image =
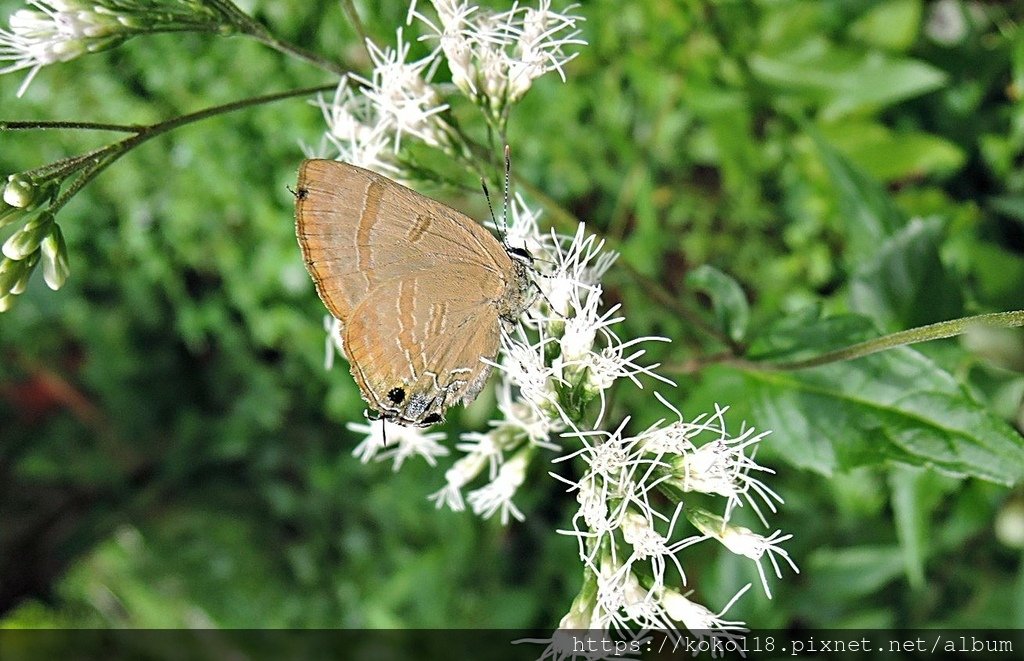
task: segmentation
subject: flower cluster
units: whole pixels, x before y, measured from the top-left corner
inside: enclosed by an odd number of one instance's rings
[[[17,93],[20,97],[43,66],[71,60],[81,56],[114,47],[135,34],[173,30],[206,29],[218,25],[217,13],[195,0],[150,0],[146,2],[124,2],[116,0],[30,0],[31,8],[20,9],[10,16],[8,30],[0,29],[0,74],[26,69],[30,70]]]
[[[446,471],[444,487],[428,497],[438,506],[459,510],[468,507],[483,518],[498,515],[503,522],[525,516],[513,500],[535,461],[547,451],[555,468],[575,461],[581,476],[571,478],[553,470],[549,475],[564,483],[578,505],[571,530],[559,531],[577,539],[585,585],[559,627],[566,629],[612,630],[622,634],[653,628],[735,636],[743,627],[717,613],[695,602],[677,586],[688,583],[679,553],[693,545],[715,539],[726,549],[753,561],[766,594],[770,595],[768,571],[782,577],[780,560],[797,569],[780,544],[790,538],[778,531],[766,536],[729,521],[737,508],[747,507],[767,526],[765,511],[775,512],[782,499],[756,476],[773,473],[752,459],[757,446],[768,434],[747,427],[735,435],[726,430],[726,406],[688,421],[656,392],[655,396],[674,413],[675,421],[663,420],[634,435],[627,434],[630,418],[623,419],[612,432],[600,430],[607,416],[605,393],[622,378],[642,387],[641,376],[671,384],[642,361],[644,342],[667,340],[654,336],[623,341],[614,330],[623,319],[617,305],[603,312],[601,278],[616,257],[581,226],[573,237],[540,234],[533,214],[517,196],[507,234],[512,245],[525,245],[541,262],[554,265],[536,276],[541,295],[513,332],[504,333],[499,361],[498,406],[500,414],[487,432],[464,432],[456,448],[464,454]],[[375,458],[400,460],[417,453],[431,461],[446,452],[438,434],[386,426],[393,447]],[[724,512],[720,515],[683,501],[692,492],[724,498]],[[376,430],[386,430],[380,421],[356,452],[364,461],[376,456],[365,449],[385,450]],[[684,520],[692,526],[690,535],[679,535]],[[665,502],[674,503],[668,515],[661,510]],[[368,426],[351,424],[352,430],[369,431]]]
[[[448,108],[435,87],[430,84],[437,61],[427,58],[414,62],[407,62],[410,45],[402,40],[402,31],[398,30],[397,48],[379,48],[370,41],[368,47],[374,66],[372,76],[367,79],[355,75],[343,77],[331,101],[320,98],[318,102],[328,127],[323,143],[316,151],[322,153],[331,148],[338,159],[397,177],[403,175],[395,159],[399,151],[403,135],[414,137],[433,147],[448,150],[453,144],[452,130],[446,123],[442,115]]]
[[[400,156],[401,138],[409,135],[460,162],[471,161],[474,152],[454,121],[448,97],[453,87],[484,111],[485,118],[503,135],[510,108],[523,97],[537,78],[553,70],[564,77],[562,67],[576,55],[564,52],[568,46],[583,44],[575,25],[583,19],[571,14],[551,11],[550,0],[541,0],[537,8],[516,6],[506,12],[493,12],[464,1],[433,0],[436,17],[431,18],[411,4],[408,20],[419,19],[431,33],[424,39],[437,39],[440,45],[419,60],[410,60],[411,44],[404,39],[402,28],[397,31],[395,47],[380,47],[368,40],[367,47],[373,69],[368,77],[349,75],[342,79],[332,99],[322,98],[318,101],[328,128],[320,144],[306,153],[330,157],[385,173],[396,179],[404,180],[407,169]],[[442,61],[447,64],[453,86],[435,82],[434,77]]]
[[[537,299],[514,327],[504,328],[496,361],[498,416],[485,432],[464,432],[454,447],[462,454],[445,472],[443,487],[428,497],[440,508],[467,509],[484,518],[524,519],[515,497],[540,462],[551,463],[550,476],[564,483],[578,506],[570,530],[559,531],[576,539],[584,584],[559,627],[633,635],[650,628],[736,637],[743,625],[722,616],[750,585],[743,588],[717,613],[691,600],[681,552],[708,539],[753,561],[766,594],[770,595],[768,569],[781,578],[781,562],[797,568],[780,544],[790,538],[779,531],[764,536],[731,521],[737,508],[749,509],[767,527],[766,512],[775,512],[781,498],[757,477],[773,472],[753,461],[755,449],[766,435],[748,427],[733,435],[726,429],[726,406],[688,420],[656,392],[655,396],[675,415],[631,435],[629,417],[610,425],[609,389],[622,380],[643,389],[645,381],[675,385],[643,361],[647,343],[669,341],[662,337],[622,338],[620,305],[604,307],[602,279],[617,257],[580,224],[572,236],[540,232],[537,215],[518,194],[508,206],[509,226],[496,227],[511,248],[525,248],[534,258]],[[369,47],[374,69],[370,77],[343,79],[332,102],[319,101],[328,126],[326,141],[341,159],[400,178],[411,171],[399,158],[403,136],[459,157],[464,155],[461,132],[448,111],[454,102],[433,79],[443,57],[455,88],[469,98],[500,132],[511,107],[543,72],[558,71],[572,58],[563,49],[580,41],[575,27],[580,18],[551,11],[550,2],[542,0],[536,9],[518,5],[500,14],[455,0],[432,0],[437,19],[429,18],[413,4],[408,15],[426,24],[440,45],[425,58],[411,62],[400,29],[395,50]],[[371,425],[352,423],[348,428],[368,435],[354,452],[362,461],[391,460],[395,469],[417,454],[433,465],[448,452],[441,433],[405,428],[379,420]],[[724,499],[720,514],[689,501],[696,492]],[[340,347],[337,322],[330,323],[329,358]],[[555,637],[545,655],[555,658],[565,656]]]
[[[507,117],[508,109],[525,95],[534,80],[554,70],[565,80],[563,68],[576,54],[565,54],[566,47],[585,44],[575,26],[581,17],[567,13],[572,7],[561,13],[551,11],[551,0],[541,0],[537,8],[516,5],[506,12],[490,12],[464,1],[448,0],[434,0],[432,4],[437,14],[436,22],[416,10],[416,1],[411,4],[408,19],[418,18],[428,26],[437,40],[451,71],[453,84],[500,123]]]

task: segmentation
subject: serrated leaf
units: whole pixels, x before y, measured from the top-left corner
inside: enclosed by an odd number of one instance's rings
[[[733,341],[742,341],[746,335],[749,319],[749,305],[745,294],[739,283],[730,276],[709,265],[703,265],[687,274],[686,283],[690,288],[707,294],[711,300],[717,327]]]
[[[904,347],[861,358],[809,369],[786,371],[746,371],[749,401],[760,427],[774,430],[773,443],[793,464],[828,474],[861,466],[881,465],[893,461],[913,466],[929,467],[954,476],[968,476],[1003,484],[1014,484],[1024,480],[1024,438],[973,398],[950,374],[912,348]],[[833,346],[840,338],[822,329],[835,330],[835,323],[804,330],[802,338],[806,344],[812,335],[806,330],[817,330],[822,345]],[[852,343],[863,338],[853,333],[845,342]]]
[[[849,301],[851,309],[874,319],[881,328],[893,331],[955,318],[963,314],[963,299],[960,284],[948,271],[940,259],[939,250],[942,228],[940,222],[915,219],[904,228],[878,246],[872,258],[860,265],[850,283]]]

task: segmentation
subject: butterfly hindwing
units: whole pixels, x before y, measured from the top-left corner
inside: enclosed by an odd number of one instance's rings
[[[471,278],[480,275],[463,266],[454,265],[442,272],[393,280],[378,287],[354,313],[344,332],[344,345],[352,367],[352,373],[368,403],[383,414],[405,424],[425,425],[440,421],[449,405],[472,400],[482,387],[491,368],[481,358],[493,359],[498,350],[499,324],[496,308],[488,303],[500,292],[501,282],[495,277]]]

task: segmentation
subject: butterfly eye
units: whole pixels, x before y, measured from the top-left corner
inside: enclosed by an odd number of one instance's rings
[[[388,399],[393,403],[397,405],[402,403],[405,399],[406,394],[404,389],[399,387],[391,389],[387,394]]]

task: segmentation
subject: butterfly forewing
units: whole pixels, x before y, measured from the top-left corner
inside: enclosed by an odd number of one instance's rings
[[[304,260],[325,305],[343,325],[342,338],[353,373],[366,401],[386,418],[400,423],[426,425],[440,420],[449,404],[471,401],[482,386],[490,369],[480,358],[492,359],[497,351],[500,324],[499,315],[520,300],[524,280],[501,244],[476,222],[458,212],[375,173],[338,161],[308,160],[301,165],[296,193],[296,229]]]
[[[511,262],[500,244],[474,221],[452,209],[373,172],[337,161],[315,159],[305,161],[300,169],[296,201],[297,234],[307,267],[317,286],[318,293],[332,314],[343,321],[375,285],[411,272],[440,268],[455,262],[465,262],[499,273],[507,272]]]

